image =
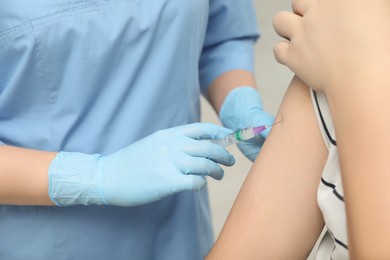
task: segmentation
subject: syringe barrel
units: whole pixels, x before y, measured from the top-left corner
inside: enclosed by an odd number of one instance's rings
[[[212,141],[212,142],[222,146],[225,147],[229,145],[239,143],[240,141],[244,141],[253,138],[255,135],[253,131],[253,128],[247,128],[242,130],[241,130],[234,133],[230,134],[223,138],[210,140]]]

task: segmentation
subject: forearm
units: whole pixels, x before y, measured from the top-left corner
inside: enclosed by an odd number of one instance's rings
[[[232,70],[224,73],[213,81],[208,89],[207,96],[210,103],[216,112],[219,113],[222,105],[226,97],[230,91],[238,87],[243,87],[243,86],[256,88],[256,82],[254,77],[252,73],[248,71],[244,70]]]
[[[389,72],[378,74],[374,73],[366,76],[364,81],[364,74],[359,74],[359,77],[346,77],[349,81],[341,80],[334,83],[332,87],[327,90],[327,94],[334,120],[338,144],[347,211],[347,218],[350,249],[352,259],[390,259],[390,251],[387,244],[390,239],[390,191],[388,187],[390,180],[390,140],[388,131],[390,127],[390,78],[383,75],[389,75]]]
[[[48,169],[51,162],[56,155],[54,152],[46,152],[7,146],[0,146],[0,204],[25,205],[54,205],[50,199],[48,193]]]

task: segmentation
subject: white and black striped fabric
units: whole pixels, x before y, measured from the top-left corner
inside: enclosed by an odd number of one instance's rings
[[[325,143],[328,149],[329,153],[319,186],[317,196],[318,203],[323,215],[327,231],[320,244],[315,259],[320,260],[328,259],[339,260],[349,259],[347,231],[344,195],[339,164],[337,144],[336,138],[332,121],[331,115],[325,95],[319,92],[311,91],[312,100],[318,123]]]

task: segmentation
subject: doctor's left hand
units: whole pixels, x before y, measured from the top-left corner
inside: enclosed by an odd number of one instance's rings
[[[219,115],[222,123],[224,126],[234,131],[240,130],[245,128],[263,125],[269,125],[274,123],[274,116],[264,111],[260,95],[257,90],[251,87],[240,87],[230,91],[222,105],[221,110]],[[271,127],[264,131],[258,136],[246,141],[241,142],[237,145],[241,151],[246,157],[252,161],[255,160],[271,128]]]

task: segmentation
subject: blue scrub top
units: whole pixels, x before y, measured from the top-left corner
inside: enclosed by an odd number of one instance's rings
[[[109,154],[160,129],[199,121],[200,107],[199,98],[213,80],[222,73],[234,69],[252,70],[253,58],[253,43],[259,35],[252,0],[33,0],[1,0],[0,5],[0,142],[9,145],[42,150]],[[200,192],[184,192],[157,202],[138,207],[88,206],[54,207],[0,205],[0,259],[163,259],[203,259],[213,243],[207,189]]]

